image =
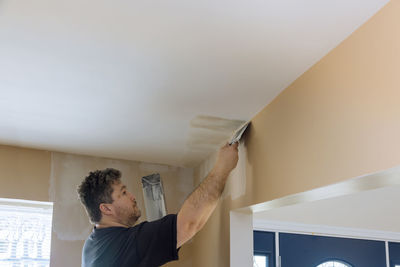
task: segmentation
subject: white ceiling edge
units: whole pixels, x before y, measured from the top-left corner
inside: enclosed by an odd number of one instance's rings
[[[400,242],[400,232],[394,232],[368,229],[344,227],[340,227],[327,225],[309,224],[300,223],[285,221],[276,221],[261,219],[254,219],[253,222],[253,228],[255,231],[278,232],[284,233],[301,234],[313,235],[322,236],[330,236],[348,238],[352,238],[374,240],[389,241],[396,242]]]
[[[68,153],[182,166],[190,162],[200,162],[210,153],[194,151],[187,147],[190,121],[198,115],[207,115],[231,119],[248,120],[274,99],[285,88],[346,38],[389,1],[369,0],[309,1],[307,5],[298,1],[243,1],[218,2],[172,1],[165,4],[115,1],[79,1],[57,2],[46,0],[27,2],[4,0],[0,2],[0,82],[0,144]]]
[[[313,232],[331,233],[332,231],[325,232],[327,229],[332,228],[348,234],[352,231],[356,234],[357,232],[370,231],[370,234],[377,233],[371,236],[380,237],[386,236],[390,233],[400,233],[400,207],[392,203],[399,203],[400,199],[400,185],[387,187],[365,191],[343,196],[288,206],[257,213],[254,214],[254,220],[260,222],[271,222],[278,221],[285,225],[297,224],[308,230],[315,229]],[[399,240],[400,234],[398,234],[395,239]]]
[[[369,231],[400,233],[400,206],[392,204],[400,202],[400,165],[395,167],[364,175],[337,183],[308,191],[253,205],[246,208],[239,209],[236,211],[249,212],[253,213],[253,220],[258,223],[267,222],[271,222],[272,228],[280,227],[273,223],[277,221],[283,223],[283,228],[285,228],[285,224],[292,225],[302,225],[307,229],[314,227],[325,229],[333,228],[342,229],[358,229],[361,231]]]

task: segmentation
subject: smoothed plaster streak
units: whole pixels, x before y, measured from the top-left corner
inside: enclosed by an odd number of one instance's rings
[[[246,122],[241,120],[233,120],[216,117],[200,115],[192,119],[190,123],[190,127],[186,144],[186,149],[183,161],[184,161],[184,166],[193,167],[197,167],[199,163],[199,159],[205,160],[220,147],[230,140],[236,130],[237,130]]]

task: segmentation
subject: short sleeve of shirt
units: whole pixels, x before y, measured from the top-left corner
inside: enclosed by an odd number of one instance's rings
[[[177,238],[177,214],[171,214],[152,222],[144,222],[139,225],[136,238],[137,252],[140,259],[140,266],[152,267],[155,266],[160,266],[170,261],[178,259]]]

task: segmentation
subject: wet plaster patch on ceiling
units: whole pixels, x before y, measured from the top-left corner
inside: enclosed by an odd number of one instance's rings
[[[235,120],[216,117],[203,115],[198,115],[190,121],[190,127],[186,145],[187,147],[184,161],[186,167],[197,167],[196,164],[206,159],[227,142],[231,139],[235,131],[239,129],[246,121],[240,120]]]

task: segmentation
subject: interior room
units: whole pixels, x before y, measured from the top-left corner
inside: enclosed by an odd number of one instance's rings
[[[81,266],[83,244],[93,228],[77,194],[77,187],[88,173],[96,169],[115,168],[122,172],[122,181],[135,197],[142,212],[139,223],[147,220],[142,178],[156,173],[161,176],[166,212],[177,214],[185,200],[212,170],[219,150],[245,122],[250,122],[239,143],[239,161],[229,177],[215,211],[202,229],[179,250],[179,259],[164,266],[176,266],[256,266],[255,255],[269,267],[294,267],[290,261],[298,259],[283,245],[295,235],[305,239],[343,241],[360,240],[376,247],[380,267],[400,267],[400,218],[398,214],[400,150],[400,74],[400,2],[395,0],[284,1],[172,1],[163,3],[132,1],[57,1],[43,0],[28,2],[0,0],[0,218],[0,266],[23,266],[24,261],[35,266]],[[21,222],[25,216],[38,223],[40,234],[32,234],[33,241],[20,242],[18,238],[31,238]],[[352,266],[350,261],[332,257],[337,265],[314,261],[315,267]],[[257,232],[264,232],[271,249],[259,249]]]

